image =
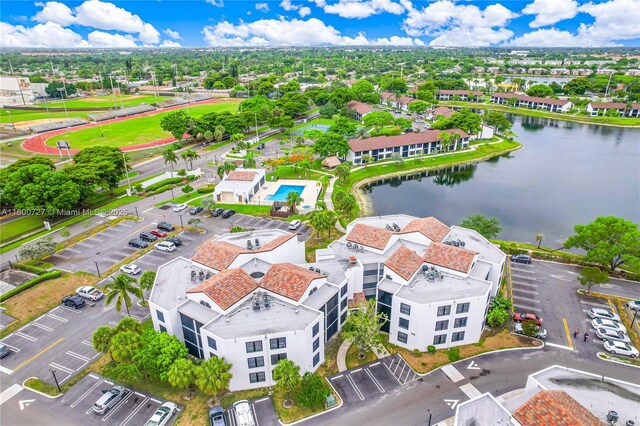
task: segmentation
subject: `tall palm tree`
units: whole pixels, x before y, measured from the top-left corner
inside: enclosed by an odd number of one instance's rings
[[[210,358],[200,364],[200,368],[197,373],[196,384],[200,390],[206,394],[216,395],[228,387],[232,375],[229,371],[232,365],[226,362],[224,358],[216,357],[215,356]]]
[[[448,151],[451,144],[451,136],[449,133],[445,132],[440,132],[437,137],[438,138],[436,139],[440,141],[440,145],[443,151],[445,150]]]
[[[150,270],[143,272],[137,283],[140,290],[142,300],[143,304],[145,300],[144,297],[144,291],[152,288],[155,281],[156,276],[156,272],[152,270]]]
[[[187,149],[183,154],[183,158],[184,158],[188,159],[191,171],[193,168],[193,161],[199,159],[200,157],[196,150],[191,149]]]
[[[218,167],[216,171],[221,180],[224,176],[224,175],[231,171],[235,170],[238,166],[234,163],[229,161],[225,161],[222,165]]]
[[[255,168],[256,166],[256,161],[253,153],[248,153],[243,160],[243,168]]]
[[[175,152],[171,147],[164,149],[162,152],[162,157],[163,155],[165,166],[167,163],[171,163],[172,173],[174,169],[174,165],[178,162],[178,158]]]
[[[142,297],[140,289],[136,284],[136,279],[124,274],[120,274],[115,277],[113,282],[106,285],[106,287],[109,291],[106,297],[106,304],[110,305],[115,298],[115,307],[117,312],[121,312],[122,304],[124,303],[129,317],[131,317],[130,313],[130,309],[132,306],[132,300],[131,295]]]
[[[224,126],[220,125],[219,125],[215,127],[214,132],[214,138],[216,139],[217,143],[221,142],[221,141],[224,136],[225,130]]]
[[[290,392],[301,382],[300,367],[291,360],[289,359],[281,359],[276,365],[273,371],[274,378],[277,382],[276,387],[286,391],[287,397],[287,401],[290,401]]]
[[[303,200],[299,193],[295,191],[292,191],[287,194],[286,199],[287,204],[292,207],[295,211],[296,206],[302,202]]]
[[[185,162],[185,168],[188,167],[188,150],[184,150],[180,155],[180,156]]]
[[[311,168],[311,164],[309,160],[302,160],[299,165],[301,170],[303,171],[303,174],[305,178],[308,177],[308,173]]]

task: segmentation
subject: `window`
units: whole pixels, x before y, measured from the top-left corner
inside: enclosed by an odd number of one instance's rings
[[[442,334],[440,335],[435,335],[434,337],[433,344],[435,345],[447,343],[446,342],[447,335],[446,334]]]
[[[313,326],[312,333],[313,337],[315,337],[319,332],[319,323],[317,323]]]
[[[211,338],[212,337],[207,336],[207,340],[208,344],[209,347],[215,350],[217,350],[217,345],[215,339]]]
[[[156,315],[158,320],[163,322],[165,321],[164,316],[165,315],[161,312],[157,310],[156,311]]]
[[[378,290],[378,301],[380,304],[384,304],[388,306],[391,306],[392,302],[392,298],[393,296],[389,293],[385,292],[381,290]]]
[[[255,341],[251,342],[246,342],[246,349],[247,353],[259,352],[263,350],[263,348],[262,341]]]
[[[444,320],[442,321],[437,321],[435,327],[435,331],[439,331],[448,329],[448,320]]]
[[[411,306],[403,303],[400,303],[400,313],[407,315],[410,315],[411,311]]]
[[[451,310],[451,306],[449,305],[445,305],[447,306],[441,306],[437,308],[437,316],[444,316],[449,315]]]
[[[287,355],[286,353],[283,353],[279,354],[275,354],[271,355],[271,362],[272,366],[275,366],[278,362],[278,361],[283,359],[287,359]]]
[[[464,340],[465,332],[463,331],[459,332],[456,332],[452,333],[452,342],[456,342],[459,341]]]
[[[340,320],[340,324],[344,324],[344,323],[346,320],[347,316],[347,312],[345,312],[341,315]]]
[[[409,320],[408,320],[404,318],[399,318],[399,327],[404,329],[408,329],[409,327]]]
[[[402,332],[398,332],[397,338],[399,342],[406,343],[407,343],[408,336],[407,334]]]
[[[363,283],[363,289],[375,289],[377,286],[377,281],[373,281],[368,283]]]
[[[348,284],[345,284],[341,289],[340,293],[341,297],[347,294],[348,286]]]
[[[264,357],[261,356],[257,357],[247,358],[248,364],[248,368],[250,369],[264,366]]]
[[[320,341],[318,337],[313,343],[313,347],[312,351],[316,351],[319,347],[319,343]]]
[[[468,301],[467,303],[459,304],[456,307],[456,313],[458,314],[463,313],[467,313],[469,310],[470,304]]]
[[[347,300],[345,297],[341,302],[341,305],[340,310],[344,310],[347,306],[348,301]]]
[[[266,380],[266,377],[264,372],[258,372],[254,373],[250,373],[249,375],[250,377],[250,383],[254,383],[263,382]]]
[[[165,327],[161,324],[159,324],[159,328],[160,332],[165,332],[167,331],[166,327]]]
[[[316,353],[313,358],[313,364],[314,368],[319,362],[320,358],[320,353]]]
[[[286,348],[286,337],[282,337],[280,338],[276,338],[270,339],[270,349],[277,349]]]
[[[463,317],[459,318],[456,318],[454,322],[454,328],[456,328],[465,327],[467,324],[467,317]]]

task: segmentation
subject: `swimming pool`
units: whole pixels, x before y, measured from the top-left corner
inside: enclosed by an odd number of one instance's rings
[[[281,185],[275,193],[266,197],[266,200],[273,201],[286,201],[289,192],[296,192],[301,195],[304,189],[304,185]]]

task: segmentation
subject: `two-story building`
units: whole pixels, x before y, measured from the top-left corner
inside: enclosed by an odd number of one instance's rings
[[[563,100],[550,98],[536,97],[514,94],[516,93],[491,93],[491,102],[498,104],[506,104],[515,103],[515,106],[523,107],[533,109],[538,109],[553,112],[567,112],[571,110],[573,106],[572,102],[568,100]]]
[[[375,111],[375,108],[367,104],[358,101],[352,100],[347,103],[347,108],[352,111],[353,117],[356,120],[361,122],[363,117],[369,113]]]
[[[482,101],[483,91],[459,90],[448,90],[442,89],[437,92],[435,96],[437,100],[441,100],[445,101],[457,99],[459,98],[460,101]]]

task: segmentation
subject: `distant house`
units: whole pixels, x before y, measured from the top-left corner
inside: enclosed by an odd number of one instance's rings
[[[447,118],[451,117],[451,115],[455,112],[454,110],[444,106],[440,106],[436,108],[430,113],[430,119],[435,119],[440,116],[443,116]]]
[[[341,162],[338,157],[334,156],[332,156],[324,159],[321,164],[324,168],[329,169],[333,169],[340,165],[342,163]]]
[[[349,141],[350,151],[347,157],[347,161],[351,161],[355,164],[362,164],[362,155],[370,155],[376,161],[391,158],[394,154],[398,154],[405,158],[423,154],[428,154],[436,151],[440,149],[440,141],[438,137],[443,131],[440,130],[428,130],[424,132],[414,133],[410,133],[394,136],[383,136],[373,137],[366,139],[353,139]],[[451,134],[456,134],[460,137],[451,147],[452,149],[468,147],[471,136],[460,129],[444,130],[444,132]]]
[[[493,93],[491,96],[491,102],[498,104],[510,104],[509,99],[516,99],[516,106],[549,111],[550,112],[566,112],[570,111],[574,104],[568,100],[562,100],[549,98],[535,97],[523,95],[518,95],[514,93]]]
[[[228,173],[220,183],[215,187],[214,198],[215,202],[230,203],[248,203],[258,191],[265,181],[265,169],[247,169],[239,168]]]
[[[408,104],[416,100],[412,97],[407,96],[403,96],[397,97],[394,93],[388,92],[381,92],[381,105],[388,106],[406,111],[408,108]]]
[[[367,104],[361,102],[355,101],[351,101],[347,103],[347,108],[351,110],[353,114],[353,118],[358,121],[362,121],[362,118],[367,114],[371,112],[375,111],[375,108]]]
[[[604,115],[606,114],[608,110],[617,110],[621,117],[633,117],[637,118],[640,117],[640,103],[636,103],[628,105],[624,103],[607,102],[599,103],[593,102],[588,104],[586,110],[591,116]]]
[[[455,97],[459,97],[461,101],[481,101],[483,93],[482,91],[458,90],[443,90],[438,91],[435,96],[437,100],[451,100]]]

